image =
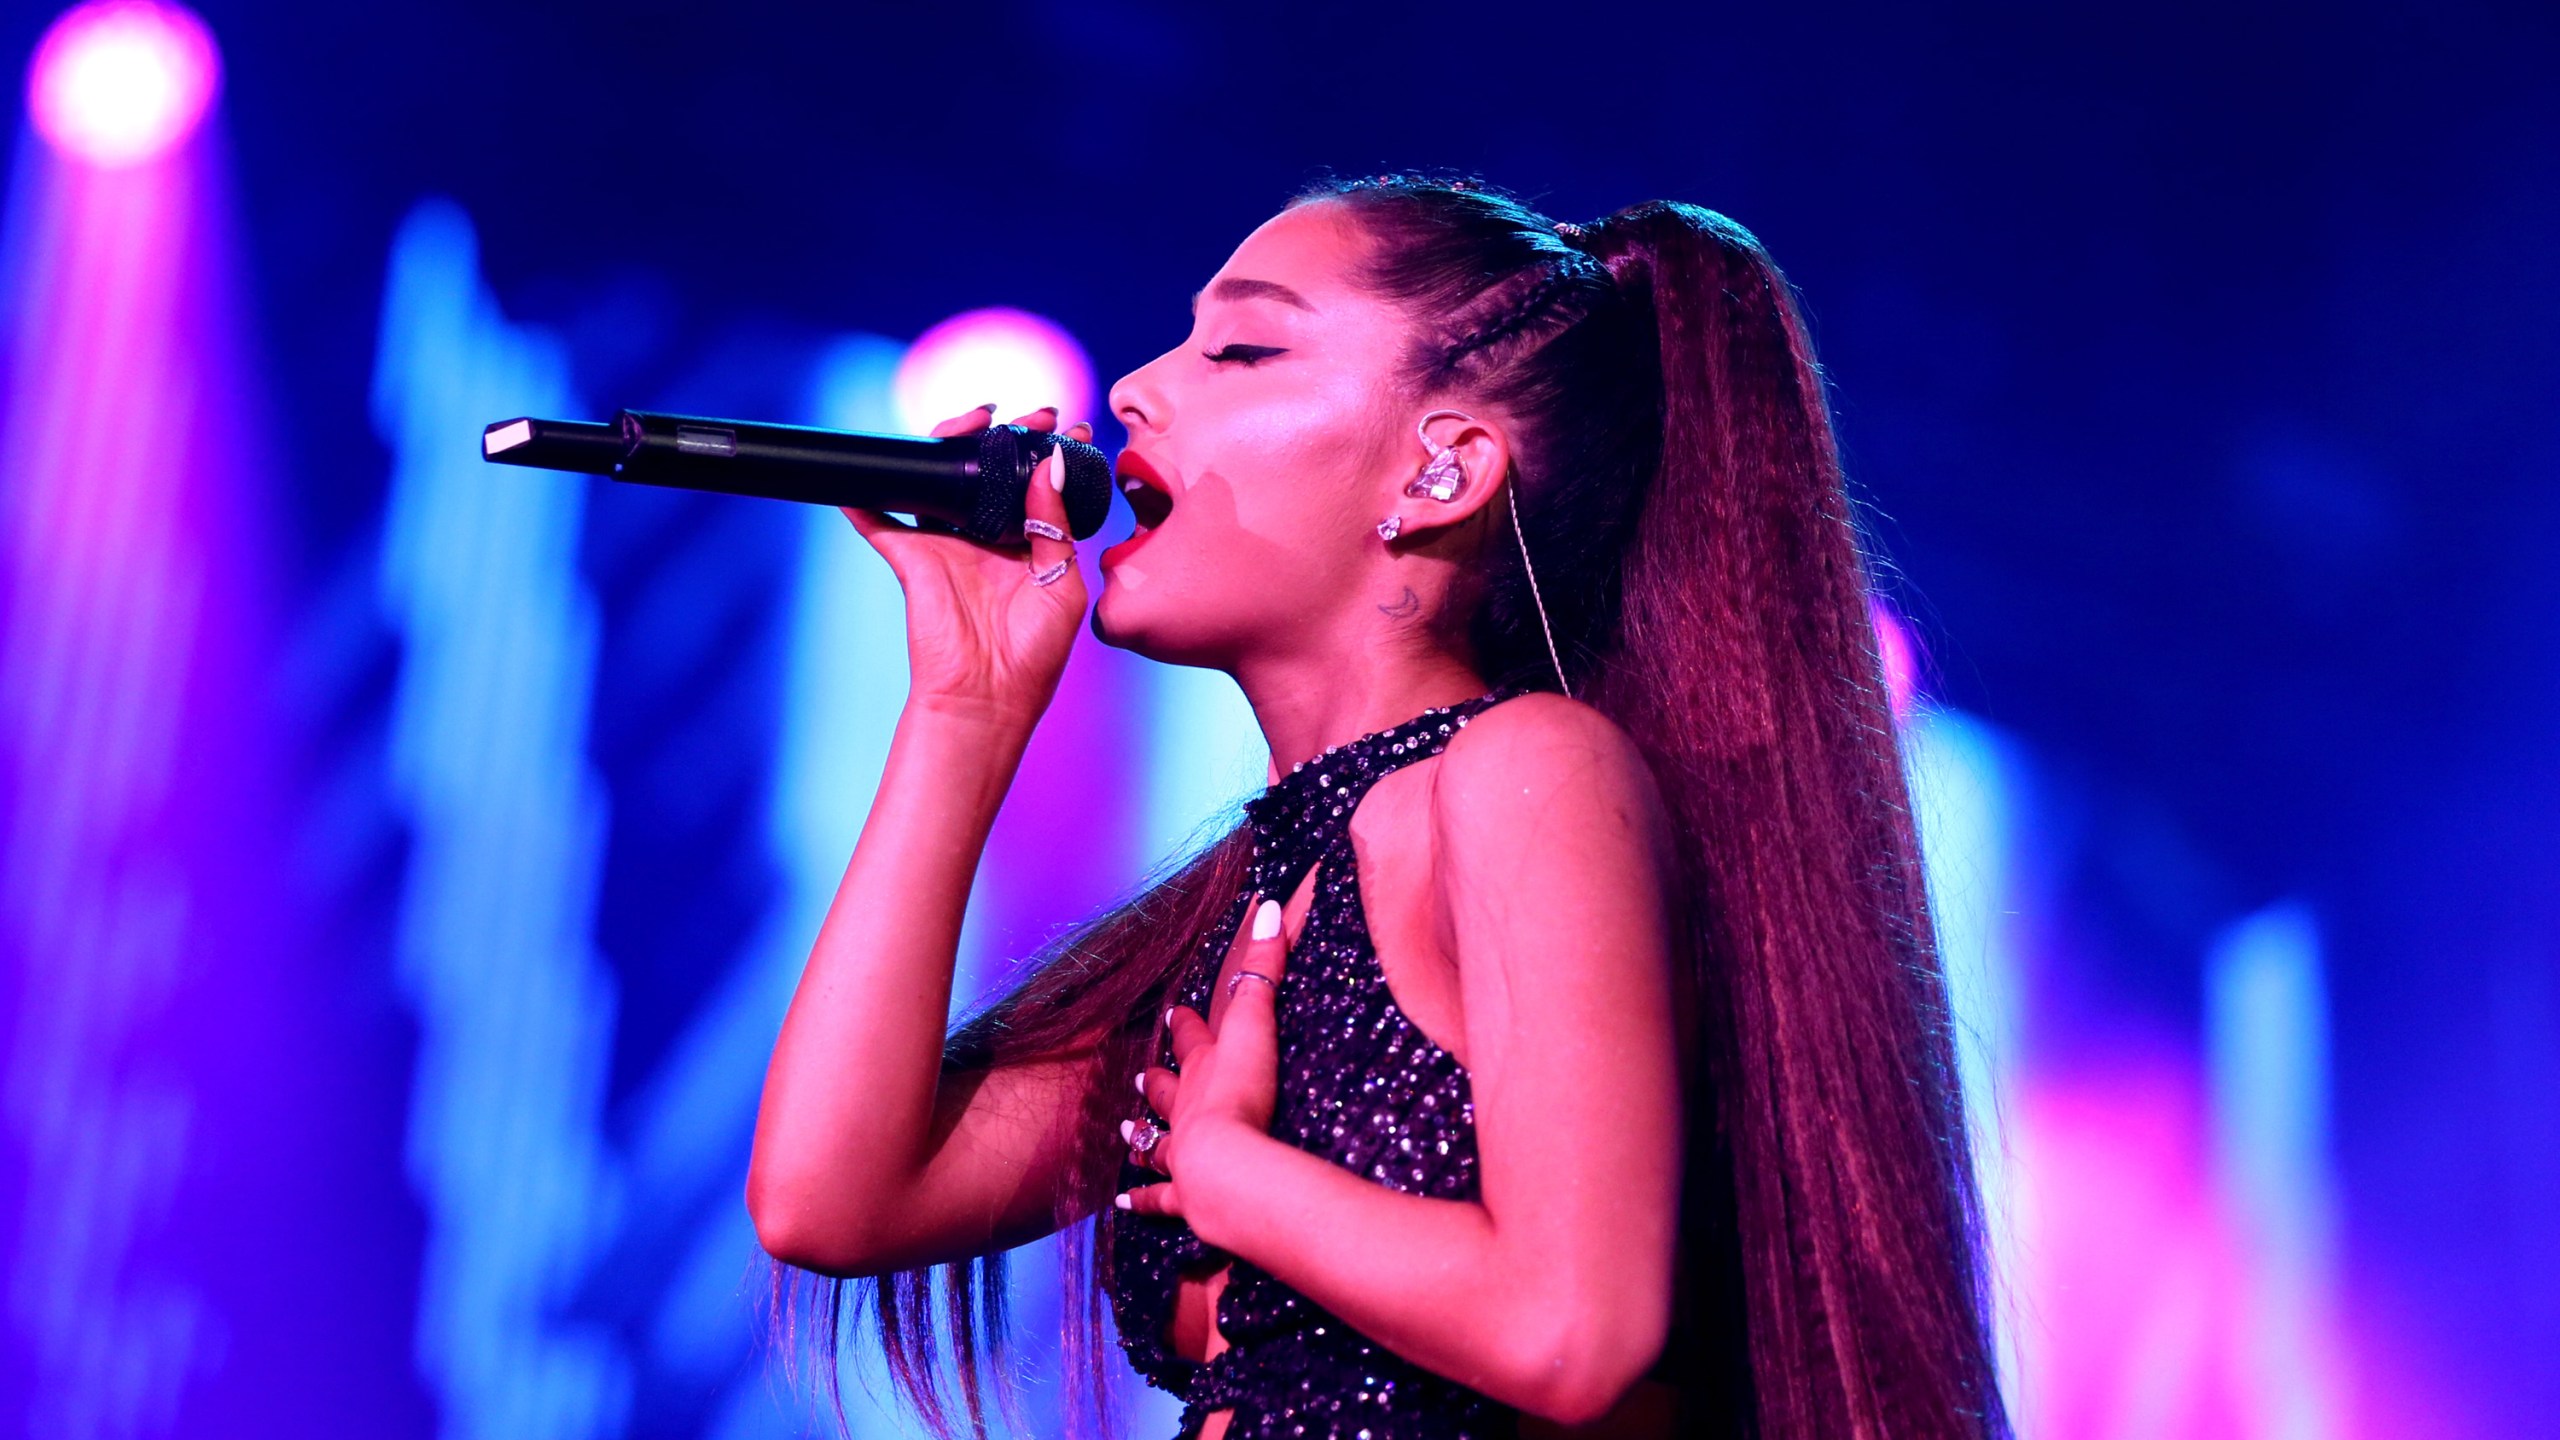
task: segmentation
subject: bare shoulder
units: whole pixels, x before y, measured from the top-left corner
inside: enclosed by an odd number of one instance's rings
[[[1613,832],[1660,857],[1669,832],[1659,787],[1639,748],[1615,721],[1584,701],[1546,692],[1532,692],[1477,712],[1444,749],[1433,788],[1433,827],[1444,844],[1462,856],[1490,844],[1505,847],[1568,837],[1584,843],[1607,843]]]
[[[1638,745],[1606,715],[1583,702],[1538,692],[1480,711],[1443,752],[1433,795],[1434,880],[1440,916],[1463,991],[1468,1065],[1498,1070],[1521,1054],[1519,1036],[1604,1025],[1624,1037],[1626,1015],[1668,1015],[1676,845],[1659,787]]]
[[[1605,800],[1638,800],[1659,807],[1658,787],[1637,746],[1614,720],[1583,701],[1547,692],[1532,692],[1475,713],[1444,749],[1435,793],[1439,816],[1461,818],[1488,807],[1498,810],[1525,801],[1541,805],[1569,799],[1578,790]]]

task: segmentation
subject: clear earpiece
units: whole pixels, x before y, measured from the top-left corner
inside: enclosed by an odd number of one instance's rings
[[[1429,412],[1417,422],[1417,435],[1429,458],[1420,473],[1406,485],[1404,493],[1411,498],[1428,498],[1443,502],[1454,501],[1467,481],[1455,448],[1439,446],[1429,438],[1426,427],[1431,419],[1448,414],[1467,421],[1473,418],[1461,412],[1446,409]]]

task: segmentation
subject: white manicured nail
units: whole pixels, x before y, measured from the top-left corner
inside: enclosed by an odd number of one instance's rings
[[[1171,1018],[1174,1012],[1173,1008],[1168,1007],[1165,1011],[1162,1018],[1162,1024],[1169,1028]]]
[[[1119,1132],[1125,1143],[1132,1139],[1135,1126],[1133,1121],[1124,1119],[1119,1126]]]
[[[1135,1077],[1135,1083],[1137,1091],[1143,1098],[1146,1093],[1146,1075],[1142,1072]]]
[[[1115,1195],[1113,1203],[1117,1209],[1128,1210],[1132,1208],[1132,1202],[1129,1193],[1123,1192]]]
[[[1062,448],[1053,448],[1050,454],[1050,483],[1054,491],[1062,494],[1065,482],[1064,465],[1064,453]]]
[[[1256,940],[1267,940],[1277,935],[1281,927],[1281,907],[1278,901],[1265,899],[1257,909],[1253,923],[1252,938]]]

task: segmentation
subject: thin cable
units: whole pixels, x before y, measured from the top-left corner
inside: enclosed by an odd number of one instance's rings
[[[1573,695],[1566,680],[1537,584],[1517,509],[1516,488],[1506,486],[1506,493],[1510,503],[1509,507],[1524,566],[1541,623],[1541,627],[1560,686],[1569,699]]]

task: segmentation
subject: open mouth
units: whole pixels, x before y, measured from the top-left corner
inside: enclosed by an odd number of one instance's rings
[[[1172,507],[1171,490],[1159,473],[1140,456],[1132,452],[1122,452],[1116,467],[1118,482],[1141,532],[1151,530],[1164,522]]]

